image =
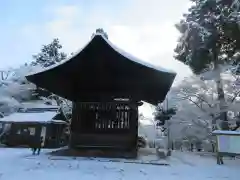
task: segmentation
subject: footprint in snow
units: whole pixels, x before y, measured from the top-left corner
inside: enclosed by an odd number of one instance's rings
[[[145,171],[141,170],[140,169],[140,173],[144,174],[142,175],[147,175],[147,173]]]

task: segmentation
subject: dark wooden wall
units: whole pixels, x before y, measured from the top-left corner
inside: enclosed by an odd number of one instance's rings
[[[138,105],[136,102],[124,101],[114,101],[110,102],[105,102],[77,103],[73,104],[73,113],[71,127],[71,147],[97,147],[99,148],[104,147],[110,148],[131,149],[135,149],[137,145],[138,127]]]

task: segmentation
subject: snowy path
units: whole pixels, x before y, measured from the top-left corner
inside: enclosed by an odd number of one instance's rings
[[[46,180],[51,179],[66,180],[66,178],[73,180],[85,179],[88,180],[96,180],[107,179],[116,180],[114,179],[123,180],[130,180],[134,179],[143,180],[157,180],[161,179],[165,180],[179,180],[180,177],[183,180],[203,180],[207,179],[218,180],[224,179],[235,180],[239,180],[239,167],[235,164],[220,166],[216,165],[215,159],[203,158],[193,154],[187,154],[179,152],[174,152],[173,156],[170,161],[170,166],[157,166],[141,164],[136,164],[116,162],[100,162],[92,160],[83,159],[79,160],[68,159],[62,160],[52,160],[48,158],[48,156],[43,154],[35,157],[29,156],[31,152],[27,149],[14,149],[0,148],[0,180],[17,180],[21,179],[28,180],[32,179],[37,180],[44,179]]]

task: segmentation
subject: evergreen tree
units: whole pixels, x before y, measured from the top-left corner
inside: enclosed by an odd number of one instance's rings
[[[157,121],[157,126],[164,126],[167,120],[170,120],[172,116],[176,114],[177,109],[175,108],[170,108],[166,109],[161,105],[160,105],[156,107],[156,110],[154,116],[155,114],[155,121]],[[163,128],[163,132],[165,129],[167,128]]]
[[[67,56],[66,53],[60,51],[62,47],[58,39],[53,39],[53,40],[50,44],[46,45],[43,45],[41,52],[36,55],[33,55],[34,61],[33,60],[32,65],[41,65],[43,67],[47,67],[55,64],[60,62],[65,59],[66,59]]]
[[[66,59],[67,56],[66,53],[59,51],[62,49],[62,45],[60,43],[58,39],[53,39],[53,40],[50,44],[44,45],[43,46],[39,53],[37,55],[33,55],[33,57],[34,61],[30,64],[34,66],[39,65],[45,68],[58,63],[65,59]],[[51,95],[51,93],[41,88],[37,87],[34,93],[37,99],[38,98],[43,97],[47,97]]]
[[[175,58],[190,67],[194,73],[199,74],[208,71],[215,71],[216,73],[215,81],[217,86],[219,105],[221,114],[220,119],[224,122],[222,128],[224,129],[228,129],[227,118],[227,111],[225,105],[225,100],[222,82],[220,74],[221,74],[221,65],[227,63],[238,67],[239,62],[240,40],[240,27],[239,23],[240,19],[240,3],[236,0],[191,0],[193,3],[188,13],[183,15],[184,18],[176,25],[177,29],[182,33],[178,44],[175,50],[176,54]]]

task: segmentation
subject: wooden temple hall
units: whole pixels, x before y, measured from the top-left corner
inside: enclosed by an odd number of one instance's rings
[[[71,127],[71,135],[69,144],[70,148],[79,149],[83,148],[100,150],[104,148],[132,152],[136,155],[137,151],[138,127],[138,106],[144,101],[156,105],[164,100],[173,82],[176,75],[175,73],[162,68],[158,68],[139,60],[131,55],[125,52],[114,45],[106,38],[101,34],[95,34],[87,44],[77,53],[69,59],[58,65],[48,68],[43,71],[26,76],[28,80],[34,83],[39,87],[43,88],[51,92],[74,102],[73,105]]]

